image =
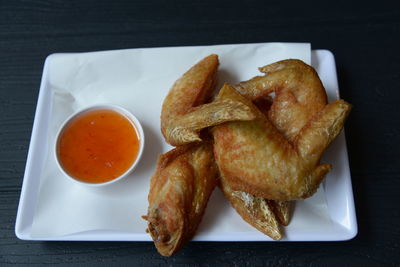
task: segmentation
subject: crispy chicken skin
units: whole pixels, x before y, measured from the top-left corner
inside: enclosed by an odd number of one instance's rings
[[[233,191],[229,184],[222,175],[220,178],[220,187],[226,198],[228,199],[232,206],[245,221],[254,227],[258,230],[275,240],[280,240],[282,237],[282,233],[279,225],[280,221],[274,212],[274,204],[271,204],[267,199],[255,196],[245,192],[241,191]],[[278,213],[281,215],[282,213]]]
[[[248,99],[253,101],[262,113],[267,116],[270,121],[286,138],[289,142],[293,143],[303,127],[327,104],[327,98],[325,90],[315,70],[310,66],[299,60],[292,59],[284,60],[260,68],[258,69],[266,75],[255,77],[247,81],[243,81],[233,87]],[[277,201],[269,200],[268,202],[273,209],[275,214],[281,225],[288,225],[293,204],[291,201]],[[273,92],[276,94],[274,100],[269,94]]]
[[[266,75],[262,76],[257,76],[247,81],[242,82],[234,86],[236,90],[249,100],[253,101],[268,95],[273,92],[276,94],[268,113],[268,118],[272,123],[289,141],[293,141],[295,137],[305,125],[309,122],[311,118],[327,104],[327,98],[325,90],[315,70],[310,66],[299,60],[291,59],[280,61],[260,68],[258,69]]]
[[[242,102],[251,108],[253,113],[257,113],[257,119],[250,121],[236,121],[226,123],[213,127],[214,143],[214,153],[221,175],[226,178],[231,188],[236,191],[244,191],[259,197],[263,197],[272,200],[279,200],[284,201],[307,198],[313,194],[326,174],[332,167],[328,164],[319,164],[319,160],[326,148],[339,133],[350,110],[350,105],[343,101],[339,100],[327,105],[319,112],[302,129],[292,144],[274,126],[251,102],[236,91],[232,86],[225,84],[218,95],[218,99],[229,99]]]
[[[150,192],[148,196],[149,205],[148,210],[148,215],[143,217],[149,222],[148,227],[148,231],[153,239],[156,247],[159,253],[164,256],[170,256],[180,249],[184,244],[192,238],[200,222],[206,207],[209,198],[217,183],[217,170],[212,153],[212,145],[204,142],[199,144],[180,147],[174,149],[160,156],[157,165],[157,169],[151,180]]]
[[[220,177],[220,181],[219,186],[221,190],[227,198],[233,207],[243,219],[245,221],[263,233],[275,240],[280,240],[283,235],[280,225],[287,226],[290,222],[293,204],[293,201],[280,201],[268,200],[264,198],[258,197],[242,191],[233,191],[230,187],[228,182],[224,177]],[[264,96],[254,100],[254,103],[263,114],[267,116],[273,101],[272,97],[268,96]]]
[[[199,62],[183,75],[174,85],[165,99],[163,104],[161,116],[161,130],[167,142],[173,145],[182,145],[164,154],[159,156],[156,171],[152,177],[150,185],[148,215],[143,217],[148,221],[148,230],[160,255],[170,256],[179,250],[194,235],[203,215],[209,198],[217,182],[217,169],[213,155],[212,144],[208,142],[200,142],[183,145],[187,143],[200,140],[196,126],[198,122],[204,127],[208,127],[207,118],[213,115],[213,110],[217,111],[225,105],[230,105],[232,101],[225,101],[210,105],[202,105],[211,97],[216,80],[218,61],[217,55],[210,55]],[[248,111],[248,107],[241,105]]]
[[[286,226],[289,225],[291,217],[292,209],[293,205],[293,201],[284,201],[268,200],[268,203],[272,209],[274,214],[280,225]]]
[[[199,134],[200,130],[214,125],[233,120],[250,120],[256,117],[251,113],[248,107],[239,102],[235,102],[228,100],[216,101],[205,105],[215,87],[217,70],[219,63],[217,55],[212,54],[196,64],[190,69],[179,79],[175,82],[164,101],[161,114],[161,131],[166,141],[170,144],[176,146],[201,141]]]
[[[174,124],[177,119],[191,112],[194,107],[206,103],[209,99],[215,87],[217,80],[217,71],[219,64],[218,55],[213,54],[206,57],[197,63],[186,72],[175,82],[163,102],[161,114],[161,131],[166,141],[172,145],[177,145],[172,138],[179,138],[180,133],[175,130]],[[199,141],[199,137],[196,133],[192,133],[192,136],[186,138],[185,144],[193,141]],[[178,137],[173,136],[178,134]]]

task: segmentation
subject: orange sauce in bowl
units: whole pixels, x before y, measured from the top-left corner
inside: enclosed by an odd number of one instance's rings
[[[60,164],[66,173],[78,180],[89,183],[101,183],[110,181],[120,176],[128,170],[137,158],[140,145],[140,140],[136,129],[132,122],[123,115],[115,111],[108,109],[100,109],[85,112],[75,117],[69,122],[65,126],[59,136],[57,146],[57,154]]]

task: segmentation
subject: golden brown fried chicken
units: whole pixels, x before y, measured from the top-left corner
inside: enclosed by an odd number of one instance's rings
[[[178,250],[188,241],[192,238],[200,222],[203,215],[209,198],[217,182],[217,168],[212,153],[212,145],[204,142],[196,145],[189,145],[173,149],[159,157],[157,165],[157,169],[151,180],[150,192],[148,198],[149,204],[147,216],[143,216],[149,222],[148,229],[158,251],[162,256],[170,256]]]
[[[292,59],[284,60],[259,68],[266,75],[262,76],[257,76],[247,81],[241,82],[233,87],[248,99],[252,101],[256,100],[262,97],[267,96],[273,92],[276,94],[268,113],[268,118],[272,123],[289,141],[293,141],[302,128],[309,122],[311,118],[327,104],[327,98],[325,90],[315,70],[310,66],[299,60]]]
[[[328,164],[319,165],[320,158],[327,147],[340,131],[350,110],[350,105],[342,100],[336,101],[326,106],[313,117],[301,130],[293,144],[288,141],[260,111],[247,99],[237,92],[232,86],[225,84],[218,95],[218,99],[230,99],[234,101],[239,101],[251,108],[252,112],[258,114],[257,119],[250,121],[239,121],[224,123],[213,128],[214,142],[214,153],[221,174],[228,182],[230,187],[236,191],[243,191],[261,197],[273,200],[280,200],[284,201],[309,197],[315,192],[323,178],[332,167]]]
[[[325,90],[315,70],[310,66],[299,60],[290,59],[281,61],[259,68],[259,70],[267,75],[255,77],[247,81],[241,82],[233,87],[248,99],[253,101],[262,113],[264,113],[275,127],[287,138],[289,142],[293,142],[301,130],[311,119],[319,111],[327,104],[327,98]],[[275,214],[281,224],[286,226],[289,222],[292,202],[268,200],[268,202]],[[276,94],[274,100],[270,95],[272,92]]]
[[[287,225],[290,219],[290,203],[285,200],[305,198],[314,193],[325,175],[332,167],[328,164],[319,165],[320,156],[340,131],[349,112],[351,106],[342,100],[326,105],[326,92],[314,69],[298,60],[285,60],[260,68],[266,75],[256,77],[233,87],[225,83],[218,96],[212,103],[204,104],[210,96],[214,86],[218,59],[217,55],[210,55],[191,68],[173,86],[164,102],[161,117],[162,132],[167,142],[173,145],[181,145],[198,142],[177,148],[161,156],[158,162],[157,170],[152,179],[149,197],[148,229],[160,254],[167,256],[171,255],[193,236],[200,221],[210,195],[216,183],[217,170],[212,154],[212,145],[208,143],[200,143],[199,133],[201,129],[216,125],[213,129],[213,135],[215,140],[214,151],[221,177],[220,187],[233,206],[246,221],[262,232],[277,240],[283,237],[278,224]],[[272,102],[269,95],[275,92],[275,98]],[[265,109],[258,109],[251,101],[257,102],[257,106]]]
[[[211,143],[201,142],[178,147],[160,156],[157,166],[157,170],[152,179],[148,198],[149,202],[148,215],[144,217],[149,221],[148,229],[160,254],[168,257],[179,250],[183,244],[192,238],[201,220],[209,198],[216,184],[217,172]],[[182,145],[196,141],[201,141],[199,134],[200,130],[209,126],[234,119],[251,119],[255,117],[247,106],[230,100],[217,101],[209,104],[203,104],[209,99],[216,81],[216,73],[218,65],[218,56],[210,55],[199,62],[183,75],[174,85],[165,99],[163,104],[161,116],[161,130],[167,142],[173,145]]]
[[[292,201],[280,201],[268,200],[264,198],[258,197],[242,191],[233,191],[229,185],[228,181],[224,177],[220,176],[220,180],[219,187],[234,208],[242,218],[245,221],[261,232],[275,240],[280,240],[283,236],[280,225],[288,225],[290,220]],[[268,116],[268,112],[272,104],[273,100],[270,96],[264,96],[253,101],[254,103],[264,115]]]
[[[272,200],[268,200],[268,203],[272,209],[280,225],[286,226],[289,224],[291,217],[292,208],[293,204],[293,201],[284,201]]]
[[[220,187],[222,191],[227,198],[230,202],[232,206],[245,221],[254,227],[258,230],[275,240],[280,240],[282,236],[281,230],[278,224],[282,221],[275,215],[278,213],[281,217],[283,216],[288,217],[279,210],[276,214],[274,211],[274,204],[269,203],[267,199],[261,197],[257,197],[248,193],[241,191],[233,191],[229,184],[222,175],[220,178]],[[285,222],[288,221],[285,217]]]
[[[169,92],[163,103],[161,115],[161,130],[166,141],[170,144],[175,146],[187,144],[193,142],[200,141],[199,132],[201,129],[228,121],[235,120],[249,120],[254,119],[255,115],[250,113],[249,108],[239,102],[235,102],[228,100],[216,101],[209,104],[202,105],[209,99],[216,83],[216,77],[217,69],[219,64],[217,55],[212,54],[196,64],[190,69],[179,79],[175,83]]]

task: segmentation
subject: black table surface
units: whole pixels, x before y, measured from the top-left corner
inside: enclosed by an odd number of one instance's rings
[[[196,266],[201,265],[272,266],[281,265],[334,266],[339,265],[400,266],[400,211],[398,207],[400,184],[400,97],[400,10],[390,3],[380,2],[356,4],[351,1],[307,4],[303,2],[263,1],[171,1],[154,0],[140,1],[62,1],[27,0],[23,1],[0,1],[0,265],[71,265],[82,266],[136,265],[155,266],[163,265]],[[151,242],[35,242],[17,240],[14,231],[15,221],[44,61],[47,55],[57,52],[80,52],[131,48],[245,43],[258,42],[310,42],[313,49],[327,49],[335,53],[341,96],[355,106],[345,126],[359,231],[353,240],[340,242],[192,242],[176,255],[170,258],[159,256]]]

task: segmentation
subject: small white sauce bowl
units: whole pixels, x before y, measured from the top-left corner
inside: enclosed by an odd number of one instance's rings
[[[135,168],[138,164],[141,158],[143,152],[145,141],[144,133],[141,125],[139,121],[132,113],[125,109],[121,107],[116,105],[106,104],[101,104],[85,108],[78,111],[69,116],[60,127],[58,131],[56,136],[56,140],[54,148],[54,153],[57,164],[60,170],[66,177],[75,182],[79,184],[89,186],[96,187],[100,187],[108,185],[116,182],[128,176]],[[80,115],[93,110],[111,110],[116,112],[128,119],[132,123],[133,127],[136,131],[137,135],[139,139],[139,148],[137,156],[135,160],[131,165],[124,173],[117,177],[109,181],[101,183],[89,183],[81,180],[70,175],[63,167],[60,161],[58,154],[58,150],[59,140],[62,133],[65,127],[75,118]]]

